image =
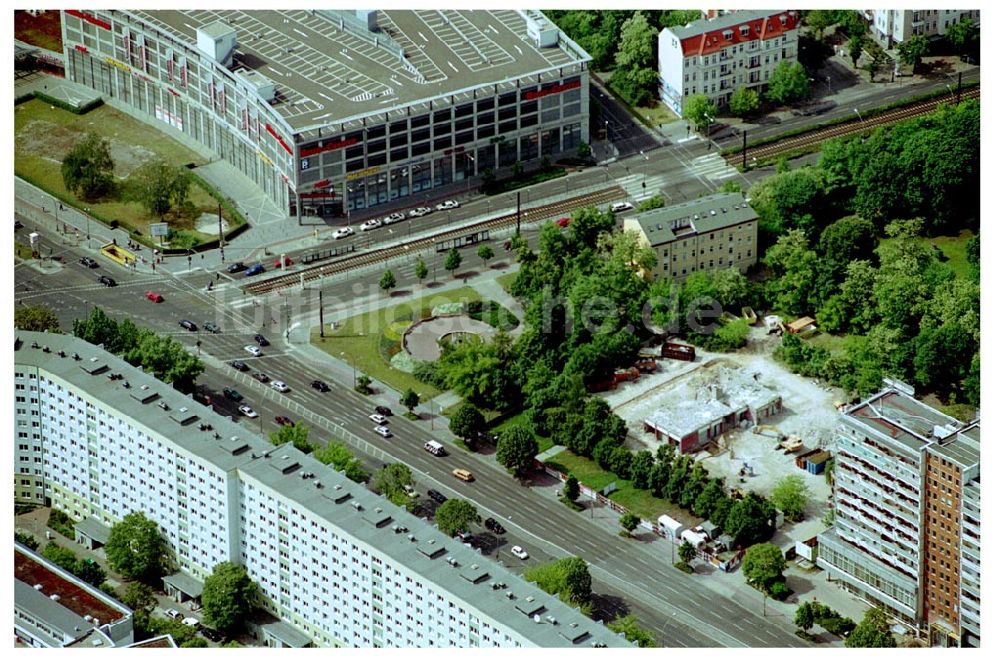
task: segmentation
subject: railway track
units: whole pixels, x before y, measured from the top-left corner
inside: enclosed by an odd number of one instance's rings
[[[749,165],[755,159],[762,159],[818,144],[831,139],[847,136],[904,120],[932,113],[942,102],[941,97],[920,102],[904,107],[889,110],[877,116],[836,125],[755,148],[748,148],[745,156]],[[735,166],[741,164],[743,159],[742,150],[725,157],[728,164]],[[978,98],[981,90],[978,86],[963,91],[963,98]]]
[[[411,241],[401,242],[389,247],[348,255],[325,263],[312,265],[304,269],[264,279],[242,287],[245,294],[261,295],[300,283],[379,263],[402,255],[434,248],[437,242],[479,231],[505,228],[516,224],[517,216],[515,212],[488,220],[445,231]],[[536,222],[579,207],[609,203],[626,195],[618,185],[597,191],[554,203],[523,209],[521,216],[522,223]]]

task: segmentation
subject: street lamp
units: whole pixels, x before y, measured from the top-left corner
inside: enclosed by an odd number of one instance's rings
[[[467,197],[471,191],[472,172],[475,160],[475,159],[470,153],[466,152],[465,155],[467,161],[466,168],[467,190]]]
[[[855,107],[853,110],[858,116],[860,122],[864,122],[862,117],[857,108]]]

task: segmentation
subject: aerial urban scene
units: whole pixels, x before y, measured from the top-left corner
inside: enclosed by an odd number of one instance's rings
[[[18,647],[531,647],[559,648],[980,647],[980,11],[952,9],[410,9],[316,9],[14,10],[14,644]]]

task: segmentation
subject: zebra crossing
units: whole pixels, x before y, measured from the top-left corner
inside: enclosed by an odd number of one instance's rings
[[[654,196],[658,194],[663,194],[661,191],[668,181],[664,175],[649,175],[641,173],[633,173],[623,177],[616,178],[616,182],[627,194],[627,199],[637,203]]]
[[[734,167],[726,162],[726,160],[717,153],[713,153],[700,156],[693,159],[689,165],[689,168],[695,175],[712,180],[721,180],[731,178],[738,174],[738,170]]]

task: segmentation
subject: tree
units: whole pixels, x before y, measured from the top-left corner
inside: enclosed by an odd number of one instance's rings
[[[852,66],[857,70],[857,62],[862,54],[863,50],[863,44],[862,37],[855,35],[850,38],[848,46],[848,52],[852,62]]]
[[[450,271],[454,278],[454,272],[458,269],[462,262],[462,257],[457,248],[452,248],[447,255],[444,264],[444,268]]]
[[[808,632],[812,627],[815,621],[812,602],[803,602],[797,607],[793,622],[804,631]]]
[[[709,99],[705,94],[696,94],[688,97],[684,105],[683,110],[682,117],[694,125],[697,131],[704,133],[714,121],[718,113],[718,109]]]
[[[435,518],[438,528],[448,536],[453,537],[459,533],[466,531],[470,523],[478,524],[481,520],[474,506],[467,501],[453,498],[447,500],[436,509]]]
[[[785,477],[779,481],[772,492],[771,498],[776,507],[781,510],[788,519],[794,521],[801,520],[804,515],[804,510],[810,496],[804,480],[799,475],[793,474]]]
[[[930,45],[927,36],[920,34],[911,36],[911,38],[897,47],[897,52],[901,61],[905,64],[912,65],[915,70],[919,68],[923,57],[928,54]]]
[[[879,57],[873,57],[870,61],[866,67],[870,77],[870,82],[874,83],[875,78],[879,71],[883,60]]]
[[[728,513],[725,523],[725,532],[731,535],[736,543],[745,547],[750,545],[767,541],[773,533],[773,522],[775,511],[772,504],[752,491],[747,496],[733,504]]]
[[[626,640],[636,644],[640,647],[645,648],[657,646],[655,641],[651,633],[640,626],[634,616],[630,614],[619,618],[608,624],[608,626],[611,630],[624,636]]]
[[[713,509],[720,499],[726,496],[724,485],[721,480],[716,478],[707,481],[695,501],[692,507],[692,511],[697,515],[704,518],[709,518]]]
[[[958,53],[965,55],[976,50],[979,40],[979,31],[974,22],[971,18],[963,18],[946,29],[946,36]]]
[[[25,305],[14,309],[14,327],[21,330],[42,332],[61,333],[59,321],[53,309],[43,305]]]
[[[340,472],[355,482],[362,483],[368,479],[370,475],[363,465],[342,442],[331,440],[324,448],[315,448],[313,455],[321,464],[328,465]]]
[[[889,626],[888,618],[883,610],[877,606],[866,611],[864,617],[850,633],[845,642],[845,646],[849,648],[889,648],[896,647],[896,643]]]
[[[428,269],[422,257],[418,258],[418,259],[414,269],[416,278],[421,281],[425,279],[428,274]]]
[[[182,642],[179,646],[181,648],[205,648],[210,647],[206,639],[199,636],[194,637]]]
[[[283,425],[276,431],[269,434],[269,439],[272,444],[279,446],[288,443],[292,443],[296,448],[305,453],[311,453],[315,447],[309,442],[309,428],[304,422],[300,421],[292,425]]]
[[[74,571],[77,561],[76,557],[72,550],[59,546],[54,541],[50,541],[42,550],[41,555],[52,562],[52,563],[70,573]]]
[[[729,108],[732,113],[744,119],[755,115],[760,109],[760,101],[758,93],[754,89],[743,87],[736,90],[731,97],[729,101]]]
[[[401,463],[390,463],[375,472],[373,485],[375,492],[379,493],[398,506],[406,506],[409,500],[405,486],[412,484],[412,472],[409,467]]]
[[[95,587],[99,587],[107,578],[107,574],[93,559],[78,559],[70,571],[79,578]]]
[[[243,566],[230,562],[220,562],[214,566],[211,574],[205,579],[202,593],[203,615],[208,624],[223,632],[233,631],[241,627],[256,605],[257,585],[249,576]]]
[[[591,148],[586,142],[580,141],[577,146],[577,158],[581,160],[585,160],[589,158],[591,153]],[[547,158],[543,158],[543,160]]]
[[[792,63],[784,59],[776,67],[768,83],[768,88],[764,96],[770,101],[779,105],[788,105],[805,97],[809,92],[810,84],[808,75],[802,64],[798,62]]]
[[[118,353],[122,351],[117,341],[119,325],[116,320],[109,317],[101,308],[93,307],[86,320],[74,320],[72,327],[72,335],[94,345],[104,345],[107,350],[112,353]]]
[[[688,564],[697,554],[697,550],[693,544],[686,540],[682,540],[677,549],[677,554],[681,561]]]
[[[64,184],[68,190],[75,192],[84,199],[92,201],[110,192],[114,184],[114,163],[111,157],[109,141],[90,131],[81,141],[77,142],[64,158],[61,165],[61,172]]]
[[[578,499],[580,492],[580,488],[579,483],[575,476],[569,475],[566,480],[564,485],[563,492],[564,496],[570,501],[574,502]]]
[[[140,203],[150,215],[155,215],[161,218],[173,207],[183,208],[187,203],[192,180],[189,172],[186,168],[173,166],[162,160],[156,160],[144,164],[129,175],[124,188],[126,199]]]
[[[167,553],[166,543],[156,522],[145,517],[142,512],[133,512],[111,527],[109,538],[104,547],[108,563],[112,570],[128,579],[150,581],[156,580],[166,569]]]
[[[15,541],[21,544],[31,550],[37,550],[39,543],[37,539],[34,536],[27,532],[15,531]]]
[[[527,427],[518,424],[507,429],[499,435],[496,450],[496,461],[519,477],[525,476],[533,469],[535,458],[538,453],[538,442],[534,435]]]
[[[635,488],[640,490],[648,488],[648,481],[650,473],[655,463],[652,453],[647,450],[643,450],[636,453],[632,459],[629,477],[632,481]]]
[[[120,601],[137,613],[150,614],[157,605],[157,601],[154,589],[149,585],[145,583],[136,581],[130,583],[123,588],[118,596]]]
[[[638,526],[640,522],[640,517],[630,512],[624,514],[620,517],[619,522],[625,533],[625,536],[631,537],[633,532]]]
[[[461,437],[467,444],[472,440],[480,435],[485,429],[485,419],[482,413],[476,408],[468,402],[464,402],[456,411],[450,420],[449,427],[455,435]]]
[[[387,269],[380,278],[379,284],[379,288],[387,292],[396,287],[396,279],[391,269]]]
[[[420,399],[419,395],[410,387],[408,387],[401,396],[400,400],[400,404],[404,406],[411,414],[419,403]]]
[[[636,11],[621,26],[617,52],[615,56],[616,66],[609,83],[628,103],[634,106],[644,105],[653,97],[658,76],[655,69],[654,48],[657,37],[657,29],[650,25],[645,15],[640,11]]]
[[[478,257],[483,260],[485,266],[494,256],[494,252],[492,248],[488,245],[483,244],[479,247],[477,251]]]
[[[569,557],[532,567],[524,572],[525,579],[536,584],[547,593],[557,595],[565,602],[575,604],[584,604],[589,601],[592,593],[592,580],[586,562],[580,557]]]
[[[373,381],[371,377],[365,374],[361,374],[356,377],[355,386],[355,390],[361,394],[368,395],[372,393],[371,385]]]
[[[766,590],[772,582],[783,579],[782,573],[787,565],[781,549],[770,543],[758,543],[747,549],[741,564],[747,582],[761,590]]]

